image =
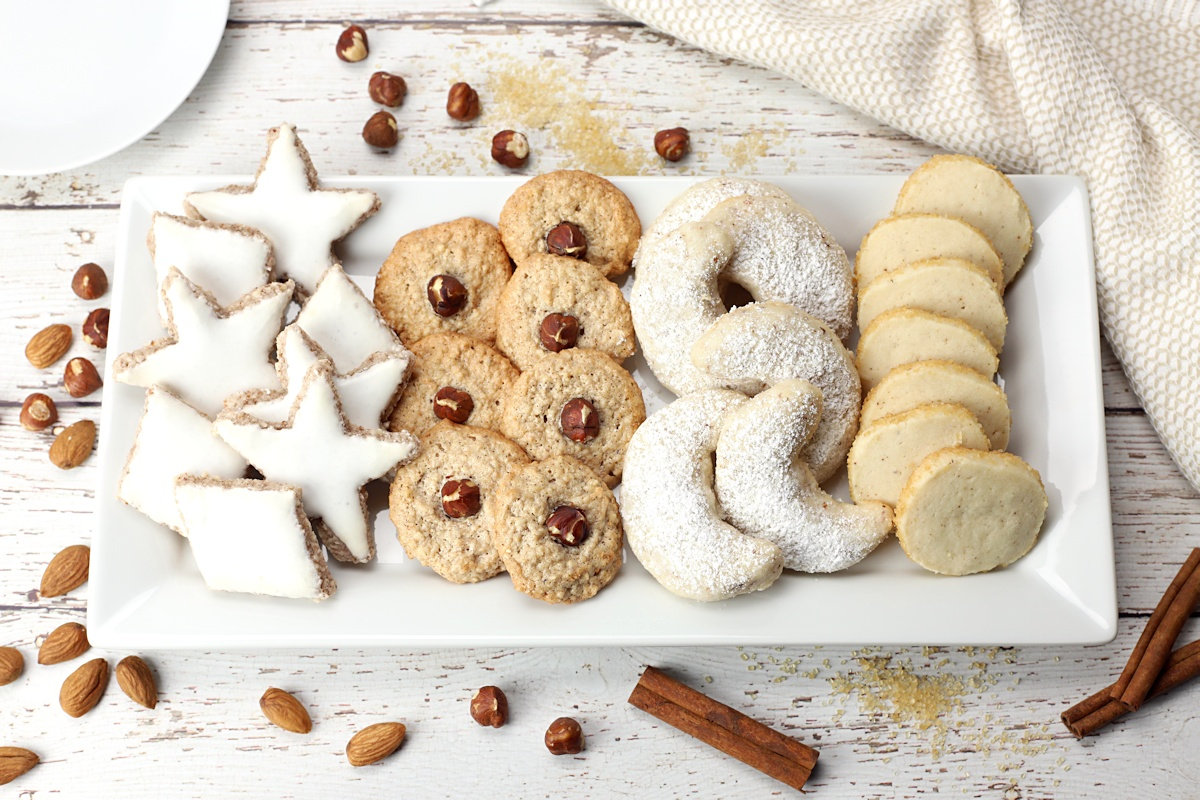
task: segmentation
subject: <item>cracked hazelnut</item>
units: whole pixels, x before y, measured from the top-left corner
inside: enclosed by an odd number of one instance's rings
[[[575,719],[567,717],[560,717],[552,722],[546,731],[544,739],[547,748],[553,755],[576,754],[584,750],[584,740],[581,727]]]
[[[448,93],[446,108],[447,113],[451,118],[461,121],[471,121],[480,115],[480,104],[477,92],[468,84],[464,82],[458,82],[452,85]]]
[[[348,62],[359,62],[366,58],[369,52],[366,32],[361,26],[351,25],[340,34],[336,46],[336,52],[339,59]]]
[[[539,338],[543,347],[552,352],[557,352],[574,347],[577,343],[580,330],[578,319],[574,316],[555,313],[551,313],[544,318],[539,329]]]
[[[392,114],[386,111],[379,111],[372,115],[366,122],[362,131],[362,137],[366,143],[376,148],[387,149],[395,147],[399,140],[399,134],[397,122]]]
[[[468,478],[447,480],[442,486],[440,492],[443,511],[450,518],[458,519],[473,516],[479,512],[481,507],[481,499],[479,487],[474,481]]]
[[[546,236],[547,252],[556,255],[582,259],[586,256],[587,248],[587,239],[579,227],[573,223],[563,221],[549,231]]]
[[[98,308],[89,313],[82,326],[82,338],[90,345],[99,349],[104,349],[107,343],[110,315],[110,310],[106,308]]]
[[[558,506],[544,522],[550,536],[561,545],[576,547],[582,544],[590,534],[590,527],[583,512],[573,506]]]
[[[470,706],[470,713],[473,719],[482,726],[501,727],[506,723],[508,715],[508,707],[506,695],[499,687],[489,685],[481,688],[475,692],[471,699]]]
[[[472,413],[474,406],[473,400],[468,393],[449,386],[439,388],[434,397],[433,409],[435,416],[441,419],[446,419],[460,424],[465,423]]]
[[[368,94],[373,101],[382,105],[392,108],[400,106],[406,97],[407,89],[406,83],[402,77],[383,71],[377,71],[371,75],[368,85]]]
[[[442,317],[449,317],[461,310],[466,303],[468,296],[465,286],[456,278],[450,275],[440,274],[430,279],[427,285],[427,298],[435,313]]]
[[[50,397],[41,393],[33,393],[26,398],[21,408],[19,415],[20,424],[26,429],[32,431],[41,431],[54,424],[58,418],[56,406]]]
[[[496,134],[492,139],[491,155],[494,160],[504,166],[515,169],[523,167],[526,163],[530,152],[527,137],[522,133],[511,130],[503,130]]]
[[[80,357],[74,357],[67,362],[64,372],[64,385],[67,391],[72,397],[79,398],[86,396],[99,389],[102,385],[102,380],[94,364],[86,358]]]
[[[575,442],[586,442],[594,438],[598,433],[599,418],[595,408],[592,403],[585,399],[577,397],[568,401],[563,407],[560,413],[560,426],[564,435]]]
[[[676,162],[683,158],[690,150],[690,138],[687,129],[680,127],[658,131],[654,137],[654,146],[658,155],[671,162]]]
[[[98,264],[89,262],[80,266],[72,278],[71,287],[75,294],[82,299],[89,300],[96,299],[104,295],[107,290],[108,282],[105,272]]]

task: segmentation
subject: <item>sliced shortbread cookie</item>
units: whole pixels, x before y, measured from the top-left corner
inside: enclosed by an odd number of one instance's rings
[[[856,259],[855,267],[857,282],[860,290],[884,273],[927,258],[938,257],[963,258],[982,268],[1002,291],[1004,284],[1003,263],[999,254],[988,238],[974,226],[960,219],[934,214],[913,213],[893,215],[878,222],[863,238]]]
[[[910,307],[962,320],[984,334],[997,352],[1002,351],[1008,319],[1001,294],[987,274],[969,261],[955,258],[938,257],[917,262],[885,273],[861,290],[858,303],[858,322],[864,329],[881,313],[898,307]]]
[[[864,428],[883,417],[904,412],[924,404],[941,401],[959,404],[968,409],[981,424],[993,450],[1002,450],[1007,447],[1011,425],[1011,416],[1005,393],[997,384],[979,372],[950,361],[928,360],[902,365],[890,371],[867,396],[863,403],[860,422]]]
[[[1032,244],[1032,224],[1028,208],[1008,177],[987,162],[965,155],[939,155],[933,157],[913,173],[901,188],[893,213],[925,212],[959,218],[978,228],[987,236],[1001,256],[1004,266],[1005,285],[1011,282],[1022,266]]]
[[[1039,473],[1012,453],[986,452],[953,446],[930,454],[914,470],[902,492],[896,511],[897,536],[908,557],[927,570],[948,575],[965,575],[1007,566],[1028,553],[1036,542],[1049,503]]]
[[[999,364],[998,355],[986,337],[976,329],[960,320],[912,308],[898,308],[881,313],[864,329],[858,342],[856,361],[864,388],[873,388],[886,374],[897,366],[918,361],[936,359],[952,361],[974,369],[987,376],[995,375]]]
[[[983,450],[988,450],[988,440],[980,424],[966,408],[953,403],[929,403],[902,413],[885,417],[862,429],[850,449],[848,459],[849,492],[856,503],[878,500],[895,506],[914,468],[929,454],[947,447],[958,446]]]

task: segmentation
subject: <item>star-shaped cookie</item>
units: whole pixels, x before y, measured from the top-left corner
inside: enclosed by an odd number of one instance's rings
[[[167,310],[168,336],[137,350],[119,356],[114,363],[114,373],[118,381],[144,387],[163,386],[203,413],[213,416],[222,409],[224,400],[228,395],[258,388],[278,388],[279,382],[269,358],[274,340],[282,327],[284,314],[293,294],[293,282],[272,283],[254,290],[232,306],[222,310],[211,295],[186,278],[179,270],[171,268],[163,287],[163,297]]]
[[[379,428],[393,406],[403,385],[412,357],[408,350],[400,349],[376,352],[356,370],[348,374],[334,374],[334,384],[347,420],[352,425],[364,428]],[[290,324],[275,339],[278,355],[277,370],[284,390],[276,392],[255,391],[227,401],[226,408],[236,408],[265,422],[274,423],[286,422],[303,385],[305,376],[316,363],[329,358],[324,350],[298,325]]]
[[[306,300],[295,321],[328,355],[339,372],[348,373],[357,369],[368,358],[380,351],[405,351],[399,339],[383,320],[373,304],[338,264],[328,268],[321,278],[314,293]]]
[[[362,563],[371,560],[375,554],[374,534],[365,503],[365,484],[416,455],[417,439],[407,432],[392,433],[355,427],[346,422],[334,385],[334,371],[327,362],[317,362],[307,373],[287,423],[271,425],[234,409],[223,412],[213,425],[218,435],[240,453],[269,480],[300,487],[305,511],[318,519],[317,534],[337,560]]]
[[[188,194],[185,203],[189,213],[211,221],[244,225],[261,230],[275,247],[276,271],[280,277],[294,280],[301,295],[312,293],[325,270],[336,261],[331,247],[378,210],[380,203],[376,193],[363,190],[319,188],[317,176],[308,153],[291,126],[286,124],[269,130],[267,154],[259,168],[254,184],[249,186],[229,186],[216,190]]]

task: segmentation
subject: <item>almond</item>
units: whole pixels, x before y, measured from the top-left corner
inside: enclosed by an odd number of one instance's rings
[[[27,772],[39,763],[40,759],[35,753],[24,748],[4,746],[0,748],[0,786],[9,783]]]
[[[46,665],[57,664],[74,659],[86,652],[90,647],[85,626],[78,623],[68,622],[58,627],[45,638],[39,650],[37,660],[39,664]]]
[[[372,724],[357,733],[349,740],[346,749],[346,756],[351,765],[357,767],[369,765],[386,757],[399,748],[407,732],[404,724],[393,722]]]
[[[27,344],[25,350],[26,357],[32,365],[40,369],[46,368],[60,359],[70,348],[73,336],[71,327],[64,324],[55,324],[47,327],[34,334]]]
[[[135,702],[148,709],[154,709],[157,703],[158,691],[154,677],[149,667],[143,659],[135,655],[124,657],[115,668],[115,675],[118,685],[127,696]]]
[[[78,718],[89,712],[99,701],[103,695],[109,681],[109,667],[106,659],[98,658],[85,663],[67,677],[60,690],[60,704],[64,711],[72,717]]]
[[[85,545],[72,545],[59,552],[51,561],[42,576],[40,591],[41,597],[54,597],[64,595],[78,587],[88,580],[90,557],[90,549]]]
[[[24,657],[20,651],[12,647],[0,647],[0,685],[6,685],[15,681],[24,672]]]
[[[260,699],[260,707],[265,716],[274,724],[281,728],[292,732],[306,734],[312,730],[312,724],[311,719],[306,709],[293,695],[281,689],[271,687],[266,690]]]
[[[50,461],[56,466],[64,470],[76,468],[83,463],[91,453],[95,442],[96,430],[94,422],[87,420],[81,420],[67,427],[57,436],[51,445],[49,452]]]

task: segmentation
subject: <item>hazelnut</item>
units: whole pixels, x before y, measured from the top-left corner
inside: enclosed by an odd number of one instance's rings
[[[402,77],[383,71],[377,71],[371,75],[368,85],[368,93],[373,102],[392,108],[400,106],[406,97],[407,89],[406,83]]]
[[[108,287],[108,281],[105,272],[98,264],[89,262],[80,266],[72,278],[71,287],[75,294],[82,299],[89,300],[96,299],[104,295]]]
[[[366,143],[376,148],[387,149],[396,146],[399,140],[399,134],[397,122],[392,114],[386,111],[379,111],[372,115],[366,122],[362,131],[362,137]]]
[[[449,275],[439,274],[430,279],[427,285],[427,298],[433,309],[434,313],[442,317],[449,317],[461,310],[466,303],[468,295],[466,288],[457,278]]]
[[[586,256],[587,248],[587,239],[579,227],[573,223],[563,221],[549,231],[546,236],[547,249],[551,254],[581,259]]]
[[[450,518],[458,519],[473,516],[479,512],[481,507],[481,500],[479,487],[474,481],[468,478],[447,480],[442,486],[440,492],[443,511]]]
[[[32,431],[41,431],[54,424],[58,418],[56,406],[50,397],[41,393],[33,393],[26,398],[20,410],[19,419],[21,425],[26,429]]]
[[[342,60],[348,62],[359,62],[366,58],[369,52],[366,32],[360,25],[350,25],[339,36],[336,47],[337,56]]]
[[[539,337],[543,347],[552,352],[557,352],[574,347],[577,343],[580,330],[577,317],[556,313],[550,313],[544,318],[539,329]]]
[[[683,158],[690,150],[690,138],[687,129],[680,127],[655,132],[654,141],[654,146],[658,155],[671,162],[676,162]]]
[[[439,388],[434,397],[433,409],[435,416],[441,419],[446,419],[460,424],[465,423],[472,413],[474,406],[472,398],[468,393],[449,386]]]
[[[98,308],[90,312],[82,326],[82,338],[93,347],[104,350],[107,344],[110,315],[110,310],[106,308]]]
[[[547,748],[553,755],[576,754],[584,750],[584,741],[581,726],[575,719],[567,717],[560,717],[552,722],[546,731],[544,739]]]
[[[499,687],[489,685],[481,688],[475,692],[471,699],[470,706],[470,713],[473,719],[482,726],[501,727],[506,723],[508,715],[508,707],[506,695]]]
[[[522,133],[510,130],[502,130],[493,137],[491,149],[491,155],[494,160],[504,166],[515,169],[525,165],[529,155],[529,145],[526,136]]]
[[[72,397],[79,398],[86,396],[99,389],[102,385],[102,381],[94,364],[86,358],[80,357],[74,357],[67,362],[64,372],[64,385],[67,391]]]
[[[448,93],[446,108],[447,113],[451,118],[461,121],[471,121],[480,115],[480,104],[477,92],[468,84],[464,82],[458,82],[452,85]]]
[[[583,512],[572,506],[558,506],[545,521],[545,525],[551,537],[560,544],[572,547],[576,547],[582,544],[590,534],[590,527]]]
[[[595,408],[592,403],[585,399],[577,397],[568,401],[563,407],[560,413],[560,426],[564,435],[573,441],[580,442],[586,442],[596,437],[599,431],[599,418]]]

